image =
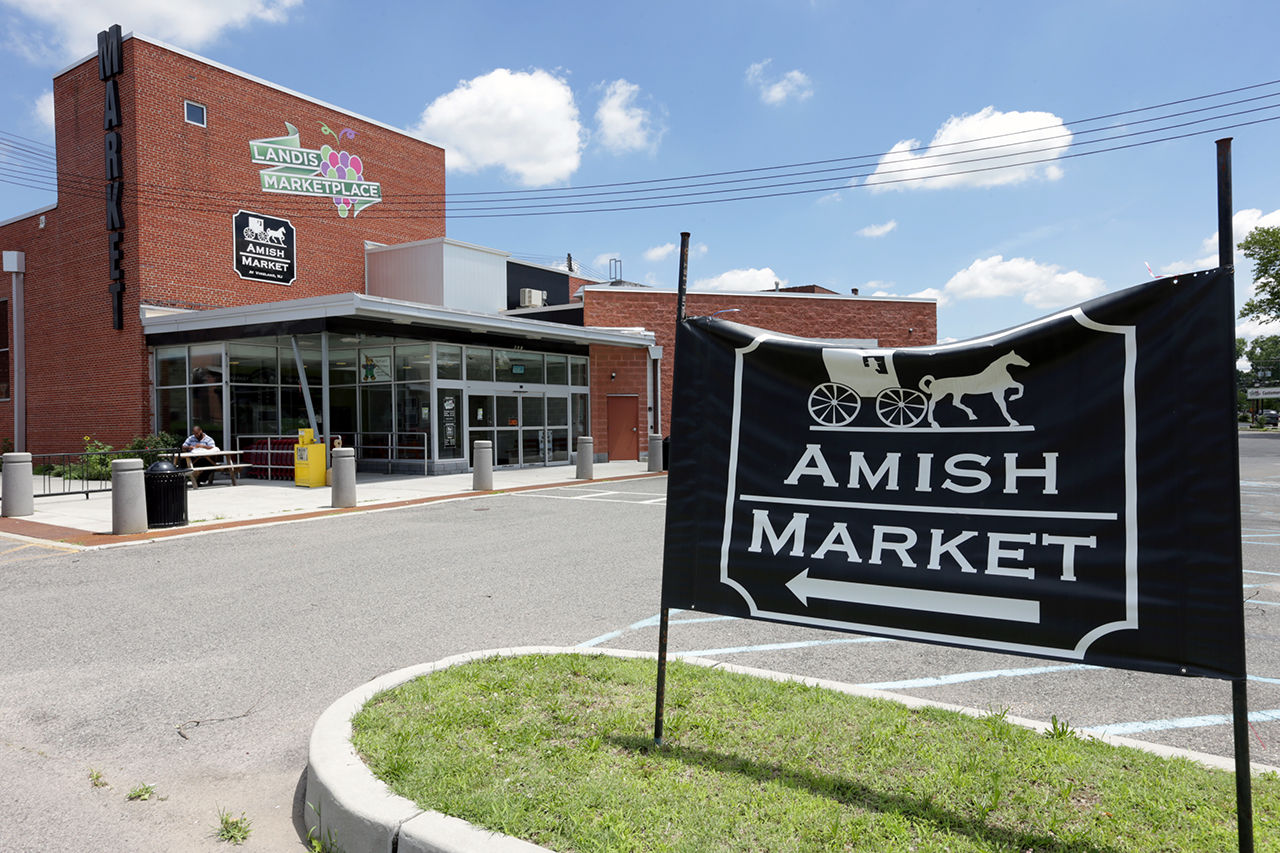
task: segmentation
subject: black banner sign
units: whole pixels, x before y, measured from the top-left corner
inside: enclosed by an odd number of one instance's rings
[[[287,220],[241,210],[233,218],[235,254],[234,261],[235,271],[243,279],[291,285],[296,277],[296,233],[293,225]]]
[[[1244,675],[1231,271],[1224,269],[1153,281],[1052,315],[1008,331],[961,343],[906,349],[859,349],[794,338],[707,317],[681,324],[677,337],[663,606],[1148,671],[1233,678]]]

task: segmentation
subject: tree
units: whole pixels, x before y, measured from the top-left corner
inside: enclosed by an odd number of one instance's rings
[[[1254,263],[1254,296],[1245,303],[1240,312],[1240,318],[1256,318],[1262,320],[1280,320],[1280,227],[1264,226],[1253,229],[1238,246],[1243,255]]]

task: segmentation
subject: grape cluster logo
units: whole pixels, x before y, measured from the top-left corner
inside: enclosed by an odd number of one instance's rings
[[[265,192],[331,198],[340,217],[356,216],[364,209],[382,200],[381,184],[364,178],[362,158],[340,148],[344,139],[354,139],[356,132],[348,128],[335,132],[321,122],[321,132],[333,136],[338,148],[327,143],[317,150],[301,147],[298,128],[286,122],[288,135],[250,141],[252,163],[272,167],[260,171],[261,190]]]

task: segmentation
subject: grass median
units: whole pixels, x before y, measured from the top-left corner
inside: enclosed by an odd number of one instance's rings
[[[376,695],[353,719],[353,743],[376,776],[416,804],[560,851],[1116,851],[1224,851],[1236,849],[1235,787],[1232,774],[1079,737],[1064,725],[1044,735],[1007,722],[1001,712],[977,718],[673,662],[669,665],[664,746],[652,744],[655,661],[569,654],[492,658],[448,668]],[[1280,776],[1269,774],[1253,779],[1257,851],[1280,850]]]

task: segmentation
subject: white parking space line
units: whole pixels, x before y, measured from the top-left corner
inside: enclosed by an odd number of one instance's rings
[[[1250,574],[1256,574],[1280,577],[1280,572],[1267,571],[1257,570],[1251,570],[1245,569],[1243,573]]]
[[[1227,725],[1232,723],[1232,717],[1228,715],[1203,715],[1205,716],[1111,724],[1081,730],[1086,734],[1126,735],[1161,730],[1193,728]],[[1280,709],[1268,710],[1248,713],[1248,721],[1252,723],[1275,721],[1280,721]]]
[[[1276,602],[1254,599],[1246,599],[1244,603],[1252,604],[1270,606],[1280,606],[1280,602]]]
[[[599,636],[578,644],[578,647],[592,647],[616,638],[630,631],[659,626],[662,614],[659,613],[633,623],[625,628],[605,633]],[[698,616],[691,618],[679,619],[669,618],[670,626],[722,621],[733,621],[737,617],[717,615],[712,616]],[[688,612],[681,609],[671,608],[670,617],[681,613]]]
[[[1019,677],[1066,671],[1096,670],[1102,668],[1081,664],[1047,666],[959,673],[936,677],[929,677],[896,681],[859,684],[860,687],[882,690],[895,690],[934,687],[997,678]]]
[[[897,642],[891,638],[871,637],[859,637],[828,640],[812,641],[803,641],[696,650],[673,653],[672,657],[713,657],[731,654],[806,648],[829,645],[889,642]]]

